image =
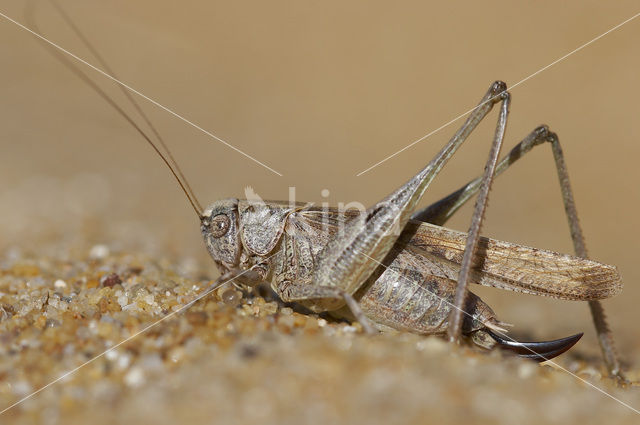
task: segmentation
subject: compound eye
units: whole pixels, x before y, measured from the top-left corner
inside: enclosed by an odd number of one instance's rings
[[[227,232],[230,226],[230,221],[228,217],[224,214],[219,214],[211,219],[211,233],[213,237],[218,238],[224,236]]]

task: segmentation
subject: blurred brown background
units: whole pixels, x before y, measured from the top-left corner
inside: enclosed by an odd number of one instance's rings
[[[355,175],[474,106],[495,78],[512,85],[638,12],[636,2],[531,2],[524,4],[502,1],[459,4],[440,2],[326,2],[78,1],[62,1],[65,10],[123,81],[285,175],[281,178],[147,102],[139,101],[168,141],[203,204],[222,197],[241,197],[248,184],[265,199],[286,199],[289,186],[296,186],[298,200],[322,202],[321,189],[329,189],[331,203],[359,201],[369,205],[389,193],[428,161],[462,123],[457,122],[360,177]],[[119,115],[58,61],[29,33],[0,18],[1,57],[0,140],[0,249],[6,252],[45,250],[51,240],[109,244],[113,248],[146,250],[177,258],[195,257],[207,261],[196,218],[163,164]],[[580,216],[592,258],[619,266],[626,284],[623,295],[605,303],[625,361],[638,365],[637,330],[640,271],[637,267],[640,133],[638,126],[640,86],[638,82],[640,18],[605,37],[515,88],[504,152],[540,123],[549,124],[559,135],[566,154]],[[549,147],[538,148],[494,185],[484,235],[562,252],[572,251]],[[587,331],[579,350],[593,355],[598,351],[586,304],[562,302],[478,288],[502,318],[538,336],[559,337],[573,331]],[[495,111],[433,184],[424,203],[438,199],[482,171],[496,119]],[[45,36],[93,64],[97,62],[48,2],[34,2],[30,18],[24,1],[4,0],[1,11],[23,23],[34,21]],[[114,84],[82,65],[77,65],[131,111]],[[471,205],[448,225],[466,231]]]

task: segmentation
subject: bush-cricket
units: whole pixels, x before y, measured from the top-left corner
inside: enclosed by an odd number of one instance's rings
[[[496,82],[452,139],[429,164],[398,190],[365,211],[357,212],[330,210],[278,202],[261,203],[234,199],[219,201],[203,210],[170,154],[164,154],[147,138],[175,175],[199,217],[207,248],[226,280],[248,270],[240,279],[248,286],[267,279],[282,300],[298,302],[316,311],[330,311],[353,316],[369,331],[385,326],[426,334],[448,334],[451,340],[458,340],[463,333],[480,345],[496,344],[511,348],[523,355],[544,360],[563,352],[576,342],[579,336],[545,343],[516,343],[504,337],[502,324],[487,305],[466,289],[468,281],[510,290],[565,299],[589,301],[607,364],[612,375],[621,375],[599,300],[617,294],[622,287],[616,268],[588,260],[559,143],[556,135],[543,126],[530,133],[499,163],[498,158],[506,125],[510,96],[504,83]],[[533,147],[546,141],[552,146],[577,257],[481,238],[479,234],[491,181]],[[475,179],[449,196],[420,211],[415,211],[421,196],[443,166],[495,104],[501,104],[500,116],[484,176]],[[468,236],[441,227],[456,210],[476,193],[479,194]]]

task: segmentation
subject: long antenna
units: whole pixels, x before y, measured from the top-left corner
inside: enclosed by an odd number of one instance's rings
[[[202,207],[194,193],[191,187],[170,150],[157,130],[131,93],[121,85],[117,85],[122,92],[150,128],[157,139],[160,143],[173,167],[179,176],[190,195],[191,199],[193,200],[200,211],[203,211]],[[68,25],[108,73],[118,80],[119,78],[114,71],[105,60],[84,35],[56,0],[50,0],[52,4]]]
[[[146,141],[160,157],[165,164],[169,169],[181,188],[199,218],[203,217],[203,211],[202,207],[176,162],[173,156],[155,128],[137,103],[136,103],[125,90],[127,97],[145,120],[156,136],[167,153],[169,160],[150,138],[130,116],[100,87],[73,63],[63,55],[45,45],[48,52],[65,66],[90,87],[122,116]],[[55,2],[51,1],[76,34],[106,68],[109,68],[104,61],[69,18]],[[30,1],[27,5],[26,19],[31,27],[40,32],[33,16],[32,4]],[[113,71],[109,70],[112,75]]]

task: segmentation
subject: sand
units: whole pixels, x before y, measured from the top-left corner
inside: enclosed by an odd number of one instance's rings
[[[440,338],[390,332],[371,337],[363,333],[360,325],[298,312],[270,297],[243,293],[226,286],[202,298],[211,281],[197,264],[113,250],[103,244],[83,249],[58,246],[54,256],[35,257],[16,249],[7,251],[0,261],[0,399],[5,407],[46,387],[3,414],[10,423],[116,423],[167,424],[179,423],[272,424],[327,423],[523,423],[637,423],[636,414],[619,403],[638,406],[638,388],[622,389],[609,379],[599,358],[584,359],[576,348],[549,365],[451,345]],[[631,380],[640,378],[638,369],[627,371]]]
[[[0,108],[0,411],[165,317],[162,321],[1,415],[0,422],[29,424],[150,423],[352,423],[638,423],[640,388],[618,388],[606,375],[586,303],[558,301],[485,288],[473,288],[504,321],[514,324],[513,335],[545,341],[584,331],[582,340],[556,362],[579,378],[557,368],[451,346],[437,338],[395,333],[366,337],[358,325],[300,314],[266,295],[225,303],[218,292],[167,318],[199,295],[218,276],[200,238],[198,222],[170,174],[137,133],[116,112],[29,35],[4,19],[0,25],[3,88]],[[66,12],[123,81],[283,175],[282,177],[146,101],[141,104],[168,143],[203,204],[226,197],[244,198],[247,185],[264,199],[287,199],[294,186],[297,201],[374,204],[411,176],[441,148],[461,122],[454,122],[357,178],[357,174],[472,108],[496,78],[511,86],[637,13],[637,2],[587,3],[581,1],[520,4],[499,0],[469,4],[438,2],[277,2],[127,1],[65,0]],[[636,19],[514,88],[505,146],[507,150],[539,124],[545,123],[560,136],[591,258],[618,266],[625,284],[623,294],[604,303],[624,366],[631,379],[640,379],[639,287],[637,212],[640,207],[638,76],[640,25]],[[549,148],[542,145],[495,182],[482,235],[564,253],[573,252]],[[433,183],[422,204],[435,201],[481,173],[495,124],[495,110]],[[34,24],[53,41],[97,65],[98,61],[48,2],[3,1],[2,12],[23,23]],[[143,122],[117,88],[95,73],[88,73],[138,122]],[[472,210],[464,207],[446,226],[466,232]]]

